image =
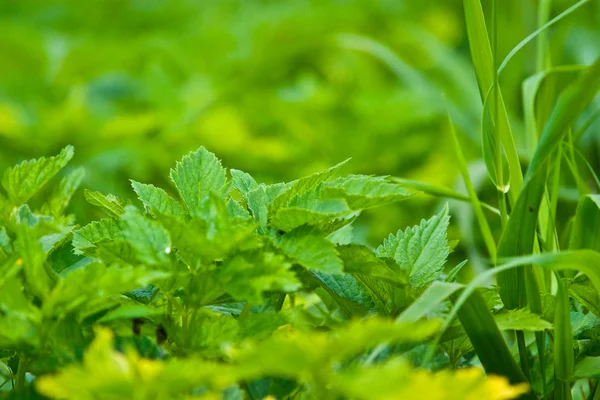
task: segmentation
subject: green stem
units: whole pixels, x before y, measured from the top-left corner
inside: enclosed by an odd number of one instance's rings
[[[187,305],[186,304],[183,308],[181,316],[182,320],[182,333],[184,346],[186,346],[187,348],[189,336],[189,325],[188,327],[189,321],[189,314]]]
[[[525,342],[524,331],[516,331],[517,341],[518,345],[521,368],[527,380],[531,381],[529,365],[528,360],[528,353],[527,346]]]
[[[20,390],[24,388],[25,387],[25,383],[26,365],[27,361],[25,356],[21,355],[19,359],[15,381],[15,388],[16,390]]]

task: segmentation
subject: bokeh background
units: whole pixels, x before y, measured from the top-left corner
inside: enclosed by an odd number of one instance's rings
[[[245,170],[265,182],[290,180],[353,157],[345,172],[400,176],[454,186],[459,176],[446,120],[447,108],[452,112],[480,191],[493,203],[496,196],[481,167],[479,146],[481,103],[471,63],[461,0],[62,0],[0,0],[0,170],[24,159],[53,154],[67,144],[74,144],[77,156],[72,164],[86,166],[85,187],[133,199],[128,178],[169,188],[168,170],[182,155],[203,145],[223,159],[224,166]],[[600,1],[593,1],[550,30],[553,64],[586,64],[600,55]],[[430,215],[441,200],[422,196],[403,203],[370,212],[359,221],[357,239],[376,244],[387,234]],[[504,55],[536,27],[537,0],[504,0],[500,2],[500,54]],[[535,72],[535,44],[531,44],[517,57],[503,75],[502,86],[519,146],[523,150],[521,86],[524,79]],[[591,127],[581,140],[581,148],[595,167],[599,167],[599,129]],[[98,216],[79,192],[72,209],[82,223]],[[463,240],[477,240],[469,230],[469,216],[457,205],[454,209]],[[574,4],[575,0],[554,0],[553,16]]]

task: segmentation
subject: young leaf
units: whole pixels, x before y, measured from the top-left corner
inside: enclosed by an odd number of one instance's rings
[[[213,192],[219,195],[223,195],[225,191],[227,181],[225,169],[221,165],[221,163],[215,155],[201,146],[197,151],[184,156],[180,163],[179,161],[174,169],[171,169],[170,177],[177,189],[182,200],[190,214],[195,215],[198,210],[201,199]]]
[[[501,330],[510,330],[533,331],[540,331],[549,330],[553,328],[552,324],[542,319],[540,315],[532,313],[524,309],[517,309],[513,310],[507,310],[494,316],[495,319],[498,326]]]
[[[109,217],[117,219],[124,213],[127,202],[121,199],[114,195],[110,194],[106,195],[100,192],[96,191],[91,191],[86,189],[84,192],[84,196],[87,201],[92,205],[100,207]]]
[[[157,222],[144,217],[132,206],[127,206],[124,213],[121,218],[123,225],[123,235],[136,251],[137,257],[140,261],[149,265],[166,265],[169,261],[169,255],[171,251],[171,240],[167,231]]]
[[[164,190],[148,184],[144,184],[131,180],[131,184],[134,190],[147,209],[154,214],[160,214],[184,218],[186,214],[183,207],[174,199],[169,196]]]
[[[237,255],[230,259],[225,261],[218,269],[217,275],[219,282],[228,294],[230,294],[234,299],[242,301],[249,301],[250,303],[257,304],[262,302],[262,293],[266,291],[275,291],[292,292],[300,288],[300,284],[296,278],[294,273],[290,270],[291,265],[285,261],[283,257],[270,252],[242,254]]]
[[[288,205],[293,198],[319,186],[323,182],[324,182],[330,178],[344,165],[349,161],[346,160],[324,171],[307,176],[290,183],[286,188],[284,192],[278,195],[273,201],[270,208],[270,215],[275,215],[279,209]]]
[[[44,204],[41,209],[42,213],[56,217],[60,216],[64,211],[69,203],[73,195],[83,180],[86,171],[82,167],[74,170],[64,177],[54,189],[48,200]]]
[[[2,181],[2,185],[7,191],[10,201],[15,205],[20,205],[25,203],[64,167],[70,161],[74,154],[74,150],[72,146],[66,146],[57,156],[49,157],[43,157],[36,159],[23,162],[5,171]]]
[[[299,264],[310,270],[334,274],[341,274],[343,266],[338,254],[333,243],[327,240],[322,233],[314,228],[303,226],[291,231],[281,236],[278,245],[282,252]]]
[[[404,231],[400,230],[396,235],[391,234],[377,250],[377,256],[382,257],[393,258],[401,269],[409,276],[409,282],[412,287],[419,289],[426,287],[440,276],[449,253],[446,232],[449,222],[448,206],[446,206],[440,213],[427,221],[423,220],[420,225]]]
[[[351,209],[356,210],[360,210],[385,205],[409,198],[415,195],[415,193],[399,185],[390,182],[387,177],[375,177],[363,175],[348,175],[350,176],[336,179],[330,182],[326,182],[322,184],[321,189],[325,198],[344,199]]]

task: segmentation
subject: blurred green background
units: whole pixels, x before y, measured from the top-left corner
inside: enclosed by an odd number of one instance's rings
[[[84,187],[133,198],[128,178],[168,187],[168,170],[182,155],[203,145],[221,157],[226,167],[245,170],[265,182],[290,180],[353,157],[345,172],[401,176],[454,186],[458,175],[446,120],[446,109],[451,111],[459,128],[465,152],[474,163],[473,174],[482,178],[481,190],[488,188],[482,168],[478,169],[481,103],[472,69],[461,0],[106,0],[72,1],[0,0],[0,171],[23,159],[53,154],[68,143],[76,147],[75,163],[87,167]],[[551,30],[553,64],[587,64],[600,54],[600,1],[593,1]],[[440,200],[423,196],[367,214],[357,235],[377,243],[388,233],[429,216]],[[536,28],[538,0],[504,0],[500,2],[500,51],[503,55]],[[522,134],[521,83],[535,71],[535,42],[522,51],[503,75],[502,86],[518,141]],[[590,129],[581,146],[596,168],[600,165],[598,129]],[[79,193],[72,208],[82,222],[98,217]],[[553,16],[576,1],[553,0]],[[459,227],[468,242],[469,217]],[[490,202],[496,197],[489,186]]]

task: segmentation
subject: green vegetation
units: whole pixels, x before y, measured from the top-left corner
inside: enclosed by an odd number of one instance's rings
[[[600,84],[600,4],[596,1],[467,0],[452,2],[322,1],[153,1],[13,3],[0,4],[0,44],[13,58],[0,61],[0,255],[0,398],[297,400],[451,399],[600,399],[600,201],[598,111]]]

